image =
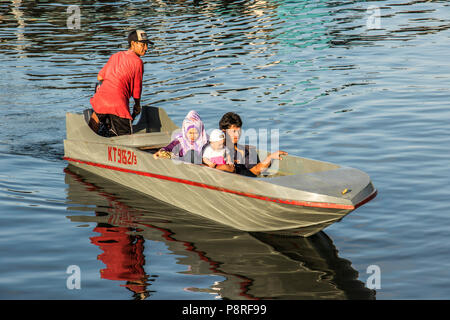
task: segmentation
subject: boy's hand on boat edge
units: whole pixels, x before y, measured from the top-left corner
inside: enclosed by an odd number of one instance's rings
[[[259,163],[250,169],[250,170],[254,175],[258,176],[265,170],[269,167],[271,166],[272,160],[282,160],[282,156],[289,154],[286,152],[282,151],[278,151],[268,155],[265,159],[265,160]]]
[[[283,151],[278,151],[276,152],[275,152],[269,155],[269,158],[272,160],[282,160],[282,156],[284,155],[288,155],[288,153]]]

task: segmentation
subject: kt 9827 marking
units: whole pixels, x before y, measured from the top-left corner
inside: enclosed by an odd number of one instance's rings
[[[108,146],[108,161],[113,162],[124,164],[133,165],[137,165],[137,158],[133,151],[127,150],[128,149],[119,148]]]

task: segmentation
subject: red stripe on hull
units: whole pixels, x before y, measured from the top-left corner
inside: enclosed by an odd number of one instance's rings
[[[376,197],[376,191],[367,198],[355,206],[351,205],[344,205],[331,203],[315,202],[310,202],[272,198],[261,196],[255,194],[238,191],[214,186],[192,181],[156,174],[118,167],[107,165],[86,161],[65,157],[63,159],[70,162],[76,162],[106,169],[129,173],[175,182],[194,186],[229,193],[261,200],[272,202],[306,207],[310,207],[332,209],[353,210]]]

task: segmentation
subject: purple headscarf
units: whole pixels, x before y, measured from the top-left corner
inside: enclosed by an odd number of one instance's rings
[[[180,143],[181,149],[183,150],[183,154],[186,154],[188,150],[193,150],[201,154],[203,147],[208,143],[208,138],[205,130],[204,125],[199,115],[195,110],[191,110],[186,116],[183,122],[182,127],[182,132],[175,137]],[[192,143],[188,136],[188,132],[191,128],[195,128],[198,133],[198,138]]]

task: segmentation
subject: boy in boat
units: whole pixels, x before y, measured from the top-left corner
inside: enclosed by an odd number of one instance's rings
[[[224,133],[226,137],[226,147],[231,155],[231,158],[234,163],[234,171],[235,173],[251,177],[255,177],[259,175],[271,165],[272,160],[279,159],[277,160],[282,160],[281,155],[286,155],[289,153],[282,151],[278,151],[268,155],[265,160],[261,162],[255,149],[247,145],[243,146],[238,144],[241,133],[242,121],[239,115],[233,112],[229,112],[224,114],[219,123],[219,127]],[[231,171],[231,166],[225,164],[221,165],[218,165],[217,168],[223,170]]]
[[[101,84],[97,87],[94,96],[89,100],[95,112],[90,122],[90,126],[96,131],[100,123],[106,123],[109,130],[109,135],[119,135],[132,134],[132,122],[141,110],[140,102],[142,89],[142,81],[144,70],[143,62],[140,58],[145,55],[149,45],[154,44],[147,37],[146,33],[142,30],[134,30],[129,33],[128,37],[129,49],[113,54],[105,65],[98,74],[97,79]],[[130,114],[129,105],[129,100],[132,96],[135,102],[132,115]]]
[[[203,152],[203,162],[211,168],[215,168],[219,165],[229,164],[234,170],[234,166],[232,162],[228,151],[225,147],[225,135],[222,131],[218,129],[214,129],[210,134],[209,143],[206,147]],[[229,167],[225,167],[222,169],[226,169]]]

